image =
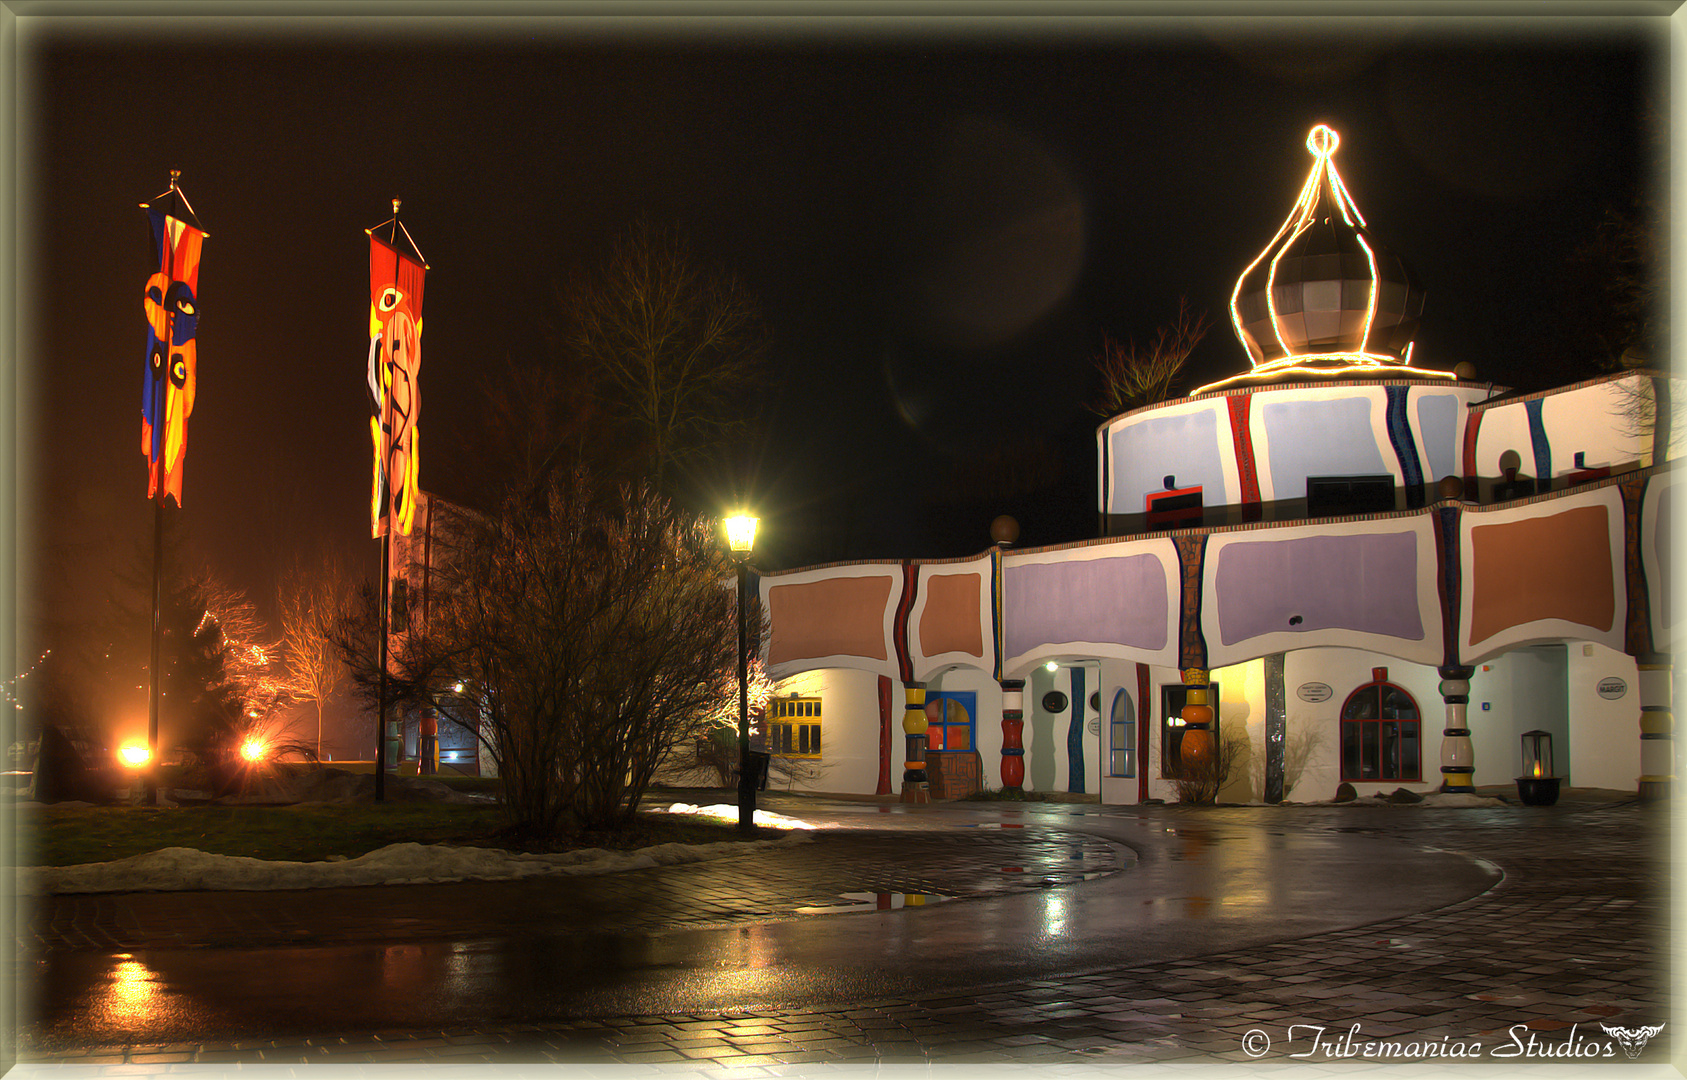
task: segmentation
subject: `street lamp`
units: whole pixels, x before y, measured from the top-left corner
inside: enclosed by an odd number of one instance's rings
[[[753,780],[749,766],[747,690],[747,560],[752,551],[758,518],[741,513],[726,518],[725,523],[729,547],[737,566],[738,676],[739,688],[738,737],[739,756],[738,825],[740,832],[751,832],[754,828],[753,818],[755,798]]]

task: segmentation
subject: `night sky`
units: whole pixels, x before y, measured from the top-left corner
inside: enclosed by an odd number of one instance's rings
[[[722,506],[741,485],[764,516],[758,566],[774,569],[840,559],[962,556],[983,550],[994,514],[1015,513],[1026,545],[1094,536],[1094,360],[1105,334],[1143,339],[1174,315],[1180,295],[1219,321],[1194,358],[1185,389],[1245,366],[1224,311],[1236,276],[1281,224],[1310,165],[1304,136],[1320,120],[1342,134],[1337,162],[1375,237],[1404,256],[1428,291],[1415,362],[1440,369],[1470,360],[1482,378],[1528,389],[1576,376],[1554,328],[1566,261],[1611,205],[1650,181],[1660,145],[1646,133],[1663,109],[1664,20],[1316,20],[1139,20],[696,23],[472,20],[26,19],[20,23],[24,68],[25,327],[35,520],[24,520],[41,587],[25,604],[26,627],[70,623],[98,607],[115,571],[149,551],[151,522],[138,436],[148,227],[138,204],[165,190],[173,167],[208,234],[200,277],[198,397],[189,430],[182,518],[196,550],[267,609],[286,562],[341,551],[373,580],[380,554],[368,531],[367,228],[389,219],[391,198],[428,262],[420,424],[421,486],[472,503],[492,488],[472,440],[483,378],[509,356],[543,355],[562,277],[593,265],[637,217],[683,231],[699,256],[733,270],[760,300],[774,336],[771,385],[753,406],[771,418],[766,440],[744,448],[740,477],[715,477]]]

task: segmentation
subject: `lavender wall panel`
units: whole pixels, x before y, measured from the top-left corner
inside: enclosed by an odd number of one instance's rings
[[[1221,640],[1227,645],[1275,632],[1306,633],[1337,628],[1410,640],[1423,640],[1424,631],[1419,608],[1416,535],[1407,533],[1312,536],[1289,540],[1229,543],[1218,550],[1215,587]]]
[[[1269,443],[1269,467],[1275,500],[1305,498],[1308,476],[1388,474],[1372,422],[1373,402],[1368,398],[1356,397],[1330,400],[1279,401],[1265,404],[1260,412]]]
[[[1125,557],[1008,565],[1004,572],[1003,598],[1007,656],[1019,656],[1045,644],[1070,641],[1108,643],[1147,650],[1161,650],[1167,646],[1169,633],[1168,578],[1159,557],[1145,554]]]

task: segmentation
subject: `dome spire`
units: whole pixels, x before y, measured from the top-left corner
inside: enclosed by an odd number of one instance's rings
[[[1230,303],[1231,322],[1250,360],[1250,372],[1200,388],[1197,394],[1240,380],[1263,381],[1293,375],[1329,376],[1409,367],[1423,294],[1402,261],[1369,235],[1367,223],[1347,189],[1333,160],[1341,139],[1334,129],[1320,122],[1311,129],[1304,144],[1314,161],[1293,207],[1274,237],[1238,278]],[[1450,374],[1411,368],[1410,375],[1451,378]]]

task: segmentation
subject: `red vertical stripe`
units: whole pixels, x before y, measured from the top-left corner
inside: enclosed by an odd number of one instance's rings
[[[1478,497],[1478,487],[1477,444],[1479,427],[1485,411],[1467,410],[1463,451],[1463,471],[1466,488],[1466,499],[1476,501]]]
[[[892,694],[893,688],[891,678],[881,674],[878,678],[878,690],[880,729],[879,746],[879,763],[876,794],[887,795],[891,793],[891,757],[893,749],[893,738],[891,724]]]
[[[1244,505],[1260,503],[1261,499],[1253,450],[1249,420],[1251,393],[1240,393],[1227,397],[1241,492],[1241,501]]]

